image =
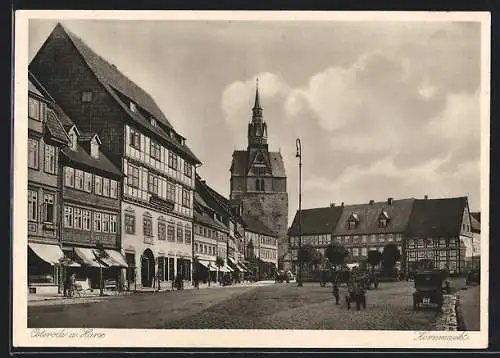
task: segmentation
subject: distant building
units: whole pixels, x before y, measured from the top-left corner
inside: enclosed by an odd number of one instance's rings
[[[54,112],[54,100],[31,72],[29,72],[28,91],[28,174],[28,215],[27,219],[28,243],[28,284],[29,292],[38,294],[51,293],[57,293],[62,283],[60,265],[64,255],[60,246],[61,233],[60,226],[61,219],[59,182],[62,174],[59,168],[59,150],[68,145],[68,137]]]
[[[471,212],[471,224],[473,239],[472,246],[473,244],[473,252],[471,260],[471,268],[476,269],[480,268],[481,242],[480,244],[481,234],[481,222],[480,224],[481,217],[480,212]]]
[[[302,216],[301,221],[302,245],[310,244],[324,255],[326,247],[333,242],[332,237],[338,221],[342,213],[342,206],[332,206],[322,208],[304,209],[300,212]],[[299,213],[297,212],[288,233],[290,238],[291,270],[297,272],[297,261],[299,245]],[[308,275],[306,267],[304,272],[306,276]]]
[[[466,197],[459,197],[455,198],[429,199],[417,199],[414,203],[407,232],[406,249],[406,266],[409,271],[415,263],[424,259],[433,261],[435,269],[447,269],[452,273],[460,273],[467,269],[466,261],[471,261],[473,253],[471,220],[469,212],[468,201]]]
[[[151,287],[155,281],[170,281],[177,276],[185,280],[191,280],[193,203],[195,165],[201,164],[186,144],[186,139],[175,130],[151,96],[105,59],[97,54],[78,37],[58,23],[30,64],[30,68],[41,80],[63,110],[75,123],[82,133],[97,133],[101,143],[100,147],[113,164],[126,175],[121,184],[121,240],[129,268],[126,277],[136,286]]]
[[[288,226],[288,199],[285,167],[281,153],[269,151],[267,125],[263,118],[263,110],[260,103],[259,91],[257,87],[251,122],[248,125],[248,142],[247,149],[234,151],[232,157],[230,187],[230,198],[233,204],[240,207],[243,216],[254,218],[262,222],[273,231],[277,233],[279,246],[278,258],[279,266],[283,266],[283,260],[288,250],[287,230]]]

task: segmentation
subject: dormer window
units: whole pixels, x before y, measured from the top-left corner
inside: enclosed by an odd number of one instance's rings
[[[348,224],[348,228],[350,229],[354,229],[356,228],[358,223],[359,223],[359,218],[357,214],[353,213],[352,213],[347,222]]]
[[[131,101],[129,106],[130,110],[130,111],[135,112],[137,111],[136,105],[135,103]]]
[[[155,118],[151,117],[150,122],[153,127],[156,127],[157,126],[157,122]]]
[[[78,132],[75,126],[74,126],[68,131],[69,143],[69,148],[72,150],[76,150],[77,148]]]
[[[389,222],[389,216],[386,211],[382,211],[379,217],[379,228],[386,228]]]
[[[91,142],[91,155],[92,157],[97,159],[99,156],[99,144],[96,138],[94,137]]]

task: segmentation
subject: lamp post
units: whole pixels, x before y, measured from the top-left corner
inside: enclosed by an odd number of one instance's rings
[[[301,220],[301,199],[302,195],[301,188],[301,170],[302,166],[301,153],[301,142],[298,137],[296,140],[296,157],[299,158],[299,203],[298,216],[299,220],[298,223],[299,231],[298,252],[299,266],[299,270],[297,279],[298,287],[303,287],[302,278],[302,261],[299,259],[301,254],[302,241]]]

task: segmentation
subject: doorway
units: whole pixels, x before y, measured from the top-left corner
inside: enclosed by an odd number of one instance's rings
[[[141,257],[141,282],[143,287],[152,287],[153,279],[155,276],[155,261],[153,253],[150,249],[146,249],[143,253]]]

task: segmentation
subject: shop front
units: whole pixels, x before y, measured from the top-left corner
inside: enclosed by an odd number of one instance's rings
[[[64,254],[59,245],[52,244],[28,243],[28,292],[31,294],[57,294],[59,290],[59,272]]]

